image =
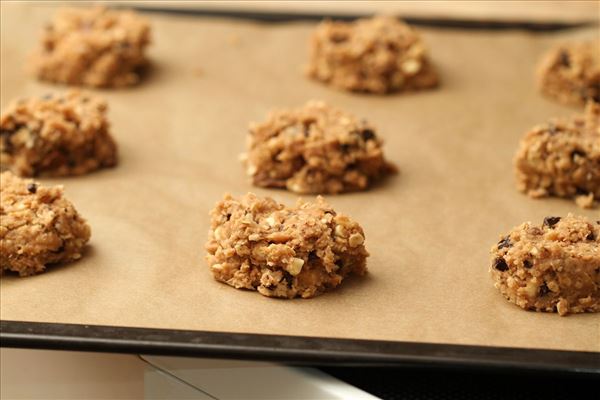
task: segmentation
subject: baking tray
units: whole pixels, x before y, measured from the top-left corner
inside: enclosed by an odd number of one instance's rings
[[[314,24],[266,14],[245,16],[262,22],[240,20],[243,14],[177,10],[178,16],[151,13],[155,42],[150,52],[155,68],[141,87],[99,93],[109,100],[113,131],[122,151],[119,167],[78,178],[43,181],[65,184],[68,195],[92,225],[92,242],[83,260],[26,280],[10,277],[1,280],[1,346],[260,359],[312,363],[444,366],[546,372],[600,373],[600,320],[597,315],[559,316],[525,312],[501,299],[487,274],[488,250],[499,234],[525,220],[541,220],[545,215],[575,212],[594,217],[598,211],[578,211],[571,202],[560,200],[533,201],[515,192],[509,160],[522,132],[550,116],[576,112],[542,99],[533,88],[532,67],[545,48],[560,39],[598,35],[597,28],[532,34],[526,25],[492,25],[492,32],[479,23],[461,22],[462,29],[423,29],[444,84],[436,91],[386,97],[345,94],[304,79],[299,68],[306,59],[304,50],[287,54],[290,47],[304,46]],[[224,191],[238,195],[250,190],[291,204],[297,196],[285,192],[251,188],[237,162],[248,120],[261,120],[271,107],[299,105],[310,98],[321,98],[374,122],[385,139],[388,157],[399,164],[402,173],[369,192],[327,197],[329,203],[363,223],[371,256],[369,278],[348,280],[339,290],[311,300],[279,301],[232,289],[212,281],[202,258],[208,223],[207,212]],[[21,72],[26,53],[37,41],[31,26],[42,26],[54,10],[51,5],[2,5],[2,107],[13,97],[62,89],[33,81]],[[270,315],[285,315],[281,324]],[[424,298],[414,297],[419,287]],[[486,61],[502,55],[495,64]]]

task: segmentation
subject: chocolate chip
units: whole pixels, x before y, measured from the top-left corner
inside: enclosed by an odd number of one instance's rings
[[[27,189],[29,193],[35,194],[37,191],[37,185],[34,183],[31,183],[27,184]]]
[[[493,267],[497,270],[501,271],[502,272],[507,271],[509,268],[506,262],[503,258],[497,258],[494,262]]]
[[[375,133],[370,129],[363,129],[360,133],[363,139],[364,140],[366,141],[371,140],[375,138]]]
[[[232,215],[231,213],[227,213],[226,216],[226,220],[229,221]]]
[[[565,67],[570,67],[570,60],[569,56],[567,52],[563,50],[564,51],[561,51],[559,55],[559,59],[560,65],[564,66]]]
[[[0,129],[0,136],[3,137],[9,137],[16,133],[22,126],[23,125],[14,125],[16,126],[12,129]]]
[[[550,291],[548,287],[545,282],[539,287],[539,295],[542,296],[546,295]]]
[[[571,155],[570,155],[573,160],[577,157],[581,157],[582,158],[586,157],[587,154],[585,152],[578,149],[571,151]]]
[[[551,228],[558,223],[561,219],[561,217],[556,217],[551,216],[544,218],[543,225]]]
[[[595,235],[593,231],[591,232],[586,236],[586,240],[593,241],[595,240]]]
[[[512,244],[510,240],[510,236],[507,236],[498,242],[498,247],[497,245],[498,250],[502,249],[503,248],[508,248],[512,247]]]
[[[532,265],[530,261],[528,260],[524,260],[523,263],[524,268],[527,268],[528,269],[532,267]]]
[[[348,153],[352,146],[350,144],[342,143],[340,145],[340,150],[344,153]]]
[[[303,128],[303,132],[305,137],[308,137],[310,132],[310,127],[317,122],[313,119],[310,119],[302,121]]]
[[[284,279],[286,280],[288,288],[291,288],[293,284],[294,278],[289,272],[285,271],[283,271]]]

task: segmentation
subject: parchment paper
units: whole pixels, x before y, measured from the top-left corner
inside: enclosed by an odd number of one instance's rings
[[[554,314],[527,312],[507,302],[493,286],[488,271],[490,247],[509,229],[527,220],[539,222],[546,216],[573,212],[597,219],[599,211],[580,211],[570,200],[531,200],[515,190],[511,160],[520,136],[533,125],[556,115],[568,115],[576,111],[545,100],[535,90],[531,71],[542,52],[551,44],[570,36],[598,36],[598,30],[547,35],[511,31],[493,32],[422,30],[443,80],[440,90],[384,97],[349,94],[306,80],[301,73],[312,23],[271,25],[151,14],[154,42],[150,50],[155,69],[142,86],[131,89],[100,92],[109,102],[113,133],[120,147],[119,167],[72,179],[42,180],[49,184],[65,184],[66,193],[93,228],[91,243],[82,261],[50,268],[47,273],[25,279],[7,275],[1,279],[1,319],[12,320],[389,340],[592,351],[600,351],[600,313],[560,317]],[[297,197],[284,191],[255,189],[249,185],[237,158],[243,150],[248,121],[262,120],[271,107],[297,106],[312,98],[323,99],[373,122],[386,140],[386,155],[400,166],[402,173],[368,192],[327,197],[336,210],[359,220],[366,232],[370,274],[365,279],[351,279],[335,291],[310,300],[285,301],[266,298],[254,292],[240,291],[214,281],[205,263],[203,247],[209,226],[208,212],[226,191],[236,195],[251,191],[291,204]],[[24,63],[53,7],[3,3],[1,26],[1,107],[15,97],[42,94],[64,88],[36,82],[24,73]]]

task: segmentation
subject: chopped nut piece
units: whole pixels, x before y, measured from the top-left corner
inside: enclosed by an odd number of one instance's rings
[[[349,239],[349,244],[351,247],[355,247],[361,245],[364,241],[364,239],[362,235],[355,233],[356,234],[352,234]]]
[[[420,70],[421,66],[420,62],[412,59],[409,59],[402,64],[402,71],[406,73],[408,75],[413,75],[417,73]]]
[[[303,264],[304,264],[304,260],[303,260],[299,258],[293,258],[290,264],[289,263],[286,269],[291,275],[296,276],[301,272]]]

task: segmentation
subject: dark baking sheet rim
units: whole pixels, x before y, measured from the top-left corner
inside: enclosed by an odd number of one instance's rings
[[[538,349],[371,340],[362,340],[293,336],[142,328],[0,320],[0,347],[143,354],[264,360],[301,364],[338,365],[408,366],[430,368],[456,368],[553,374],[600,375],[600,352],[584,352]],[[263,22],[284,22],[298,20],[318,20],[325,18],[346,20],[364,16],[357,14],[345,14],[329,15],[304,13],[253,12],[211,9],[167,9],[156,7],[143,7],[139,11],[190,15],[211,18],[218,17],[253,20]],[[418,18],[406,16],[405,20],[411,24],[444,28],[477,29],[523,29],[533,31],[550,31],[591,25],[588,21],[577,23],[546,22],[453,20]]]
[[[331,338],[181,330],[15,321],[0,321],[0,343],[2,347],[143,354],[275,361],[295,364],[383,366],[406,366],[432,368],[456,368],[484,370],[497,370],[551,374],[600,375],[600,353],[552,350],[391,341],[343,339]]]

